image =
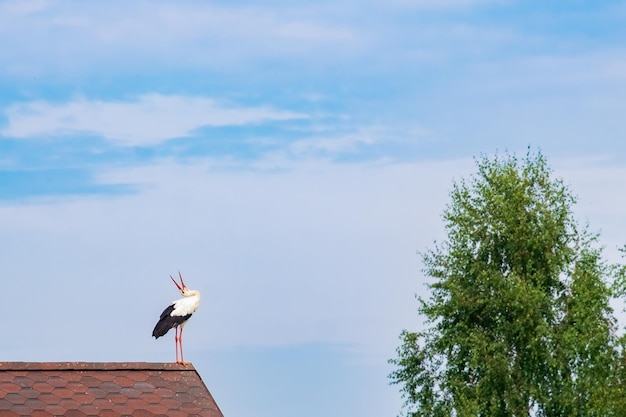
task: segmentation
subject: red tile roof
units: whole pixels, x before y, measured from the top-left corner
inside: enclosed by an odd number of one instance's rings
[[[172,363],[97,363],[75,362],[0,362],[0,417],[22,416],[43,417],[60,416],[75,417],[90,416],[113,417],[129,416],[138,417],[185,417],[189,416],[206,417],[224,417],[193,365],[180,365]]]

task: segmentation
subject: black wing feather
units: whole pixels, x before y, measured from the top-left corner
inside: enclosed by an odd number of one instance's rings
[[[163,311],[152,333],[152,336],[158,339],[160,337],[165,335],[170,329],[178,326],[182,324],[188,320],[191,316],[191,314],[183,316],[172,316],[171,314],[174,309],[174,304],[171,304]]]

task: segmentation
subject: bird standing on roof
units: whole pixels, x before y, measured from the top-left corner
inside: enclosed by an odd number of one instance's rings
[[[172,302],[162,313],[152,333],[152,337],[158,338],[165,335],[173,327],[176,332],[175,338],[176,352],[176,363],[185,365],[183,354],[182,339],[183,327],[192,315],[197,309],[199,305],[201,297],[200,292],[195,290],[189,290],[184,283],[181,273],[179,271],[180,282],[180,286],[170,274],[170,277],[184,298]],[[180,352],[180,361],[179,358],[179,350]]]

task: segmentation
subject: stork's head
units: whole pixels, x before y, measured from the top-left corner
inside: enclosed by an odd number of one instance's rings
[[[180,285],[170,274],[170,277],[180,292],[182,296],[187,296],[189,291],[184,282],[181,274],[179,270]]]

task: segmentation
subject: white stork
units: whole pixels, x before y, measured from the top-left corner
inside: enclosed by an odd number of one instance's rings
[[[170,274],[170,277],[184,298],[172,302],[162,313],[152,333],[153,337],[158,338],[165,335],[171,328],[175,328],[176,363],[185,365],[183,354],[182,339],[183,327],[192,315],[197,309],[199,305],[201,297],[200,292],[195,290],[189,290],[183,281],[181,273],[179,271],[180,282],[180,286]],[[180,361],[179,358],[179,350],[180,352]]]

